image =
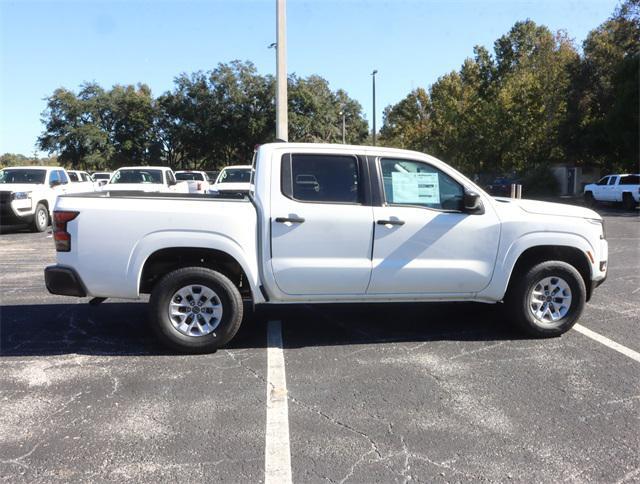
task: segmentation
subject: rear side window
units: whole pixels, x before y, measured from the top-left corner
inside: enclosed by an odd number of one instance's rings
[[[382,175],[386,202],[391,205],[402,205],[421,206],[434,209],[458,211],[462,210],[464,189],[460,184],[444,172],[425,162],[411,160],[382,158],[380,162],[380,168]]]
[[[620,180],[620,185],[631,185],[640,184],[640,175],[628,175],[626,176],[622,176]]]
[[[340,155],[292,154],[283,156],[281,176],[282,193],[289,198],[300,201],[326,203],[347,203],[356,204],[361,202],[358,166],[357,157]]]

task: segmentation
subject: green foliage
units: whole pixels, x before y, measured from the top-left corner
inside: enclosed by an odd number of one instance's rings
[[[165,164],[185,168],[218,168],[224,165],[250,162],[255,145],[275,140],[275,85],[273,76],[261,76],[251,62],[234,61],[228,64],[220,64],[212,71],[178,75],[174,89],[154,99],[147,85],[114,86],[109,91],[94,83],[83,84],[77,94],[62,88],[55,91],[47,100],[47,108],[43,114],[45,130],[38,140],[39,149],[59,153],[61,161],[70,166],[94,169],[107,169],[129,164]],[[342,140],[342,113],[344,111],[347,143],[360,143],[367,139],[368,129],[360,105],[342,90],[332,91],[327,81],[317,75],[302,79],[292,74],[289,80],[290,141],[337,142]]]
[[[520,182],[523,187],[523,197],[527,198],[538,197],[548,197],[557,196],[560,192],[560,184],[551,171],[548,166],[540,165],[527,171],[522,178]]]
[[[32,165],[43,166],[58,166],[58,161],[57,157],[38,158],[36,155],[30,157],[20,154],[6,153],[0,156],[0,168],[12,166],[28,166]]]
[[[425,151],[445,159],[458,168],[471,173],[524,173],[559,162],[596,165],[605,170],[637,171],[639,161],[638,95],[639,87],[640,0],[627,0],[607,21],[590,33],[584,44],[582,57],[564,32],[553,33],[529,20],[517,23],[494,43],[493,55],[484,47],[475,47],[473,58],[466,59],[459,71],[443,75],[427,90],[418,88],[398,103],[385,109],[381,137],[385,144]]]

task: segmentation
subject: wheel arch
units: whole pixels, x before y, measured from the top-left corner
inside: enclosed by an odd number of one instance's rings
[[[147,257],[141,267],[138,282],[138,289],[140,293],[149,294],[157,282],[163,275],[178,269],[192,266],[209,268],[227,276],[240,291],[243,297],[253,297],[253,293],[247,273],[238,260],[228,253],[221,250],[211,248],[185,246],[167,247],[156,250]]]
[[[262,302],[258,281],[257,260],[256,252],[252,250],[251,241],[248,241],[247,253],[237,241],[218,233],[205,232],[159,231],[143,237],[132,250],[127,263],[127,271],[128,291],[137,294],[148,293],[160,276],[178,268],[189,266],[197,266],[211,268],[228,276],[241,290],[244,297],[250,297],[256,302]]]
[[[556,260],[568,263],[576,269],[582,277],[587,291],[587,300],[589,300],[592,292],[592,285],[591,266],[587,254],[582,250],[574,246],[564,245],[536,245],[528,248],[521,252],[511,270],[505,293],[507,293],[512,286],[512,282],[525,273],[529,269],[540,262]]]

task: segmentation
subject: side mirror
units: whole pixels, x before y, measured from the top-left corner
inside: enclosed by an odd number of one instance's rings
[[[464,205],[464,212],[471,214],[482,214],[485,212],[483,204],[481,198],[479,194],[473,191],[469,190],[465,190],[463,199]]]
[[[61,185],[61,184],[60,180],[54,180],[50,182],[50,187],[53,188],[57,186]]]

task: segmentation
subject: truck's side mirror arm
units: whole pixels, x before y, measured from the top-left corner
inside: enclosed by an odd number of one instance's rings
[[[469,214],[480,215],[485,213],[485,209],[480,196],[477,192],[470,190],[465,190],[463,198],[464,212]]]

